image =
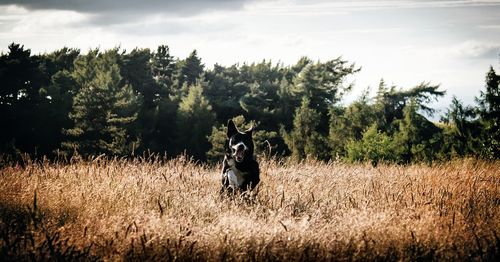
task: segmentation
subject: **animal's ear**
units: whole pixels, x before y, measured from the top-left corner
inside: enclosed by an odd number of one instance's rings
[[[229,138],[231,137],[238,132],[236,127],[233,121],[231,120],[233,119],[229,119],[228,121],[227,128],[227,137]]]
[[[253,124],[249,129],[245,131],[246,134],[252,136],[254,127]]]

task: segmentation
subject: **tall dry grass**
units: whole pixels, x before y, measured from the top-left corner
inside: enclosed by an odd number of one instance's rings
[[[352,165],[341,163],[325,163],[310,161],[298,164],[261,160],[261,182],[258,195],[252,200],[232,199],[219,196],[220,179],[219,168],[197,165],[183,158],[163,162],[156,159],[121,160],[100,158],[66,165],[50,163],[30,163],[23,167],[17,166],[5,167],[0,170],[0,260],[60,259],[75,260],[374,260],[497,260],[500,252],[500,163],[469,160],[459,160],[429,167],[425,165],[389,166]]]

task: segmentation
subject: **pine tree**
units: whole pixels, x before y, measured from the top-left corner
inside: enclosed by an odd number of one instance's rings
[[[293,130],[289,133],[282,129],[282,134],[286,143],[292,154],[292,157],[298,160],[303,159],[308,156],[316,158],[326,158],[328,154],[327,141],[321,134],[316,131],[320,122],[320,114],[314,109],[310,108],[310,100],[306,97],[304,97],[300,107],[296,109],[293,122]]]
[[[316,63],[309,62],[304,65],[293,81],[294,85],[293,90],[299,100],[304,96],[308,98],[311,103],[311,107],[316,109],[323,117],[326,117],[330,107],[340,100],[346,92],[350,91],[352,87],[352,84],[344,85],[345,78],[349,75],[353,74],[359,71],[354,64],[347,64],[347,62],[339,58],[323,63],[318,62]],[[321,120],[327,120],[326,118]]]
[[[118,54],[116,49],[101,53],[97,50],[90,51],[88,55],[78,58],[73,76],[79,87],[79,91],[74,98],[72,110],[69,117],[73,122],[73,128],[65,130],[69,140],[62,144],[67,153],[75,151],[83,155],[98,154],[123,155],[132,152],[138,141],[134,138],[129,136],[129,126],[137,119],[138,99],[130,85],[123,83],[118,62]]]
[[[442,131],[431,122],[417,112],[419,105],[415,99],[411,99],[408,104],[404,107],[403,112],[404,116],[402,120],[398,120],[399,128],[394,135],[395,151],[397,162],[406,163],[413,161],[423,161],[430,163],[435,159],[443,143]]]
[[[268,81],[261,83],[255,82],[251,84],[249,92],[240,99],[240,105],[243,110],[250,116],[255,119],[257,119],[267,127],[269,127],[271,123],[275,123],[273,119],[278,102],[277,89],[276,85],[273,84]]]
[[[160,91],[158,86],[153,78],[151,67],[152,54],[149,49],[143,49],[135,48],[128,54],[122,53],[118,60],[120,67],[120,74],[123,78],[123,83],[130,85],[134,92],[140,100],[140,107],[138,110],[137,120],[132,124],[130,129],[134,131],[133,136],[141,137],[142,147],[137,150],[142,151],[148,149],[154,144],[154,140],[156,123],[155,119],[156,105]]]
[[[73,96],[76,92],[75,87],[76,85],[69,71],[64,69],[57,72],[52,76],[48,85],[41,89],[41,94],[47,98],[40,104],[39,111],[44,116],[39,119],[43,126],[38,133],[38,140],[44,150],[44,154],[52,154],[57,152],[65,138],[61,131],[72,126],[72,122],[69,116],[72,108]]]
[[[213,107],[213,110],[217,112],[217,121],[225,124],[229,118],[237,115],[241,115],[245,112],[240,105],[240,101],[243,96],[249,92],[249,85],[245,82],[240,82],[239,76],[240,74],[238,67],[234,65],[228,68],[215,64],[213,70],[206,71],[204,75],[204,80],[207,81],[207,86],[204,90],[204,94],[210,101]]]
[[[483,134],[481,135],[482,149],[482,155],[487,158],[493,158],[497,159],[500,158],[500,91],[499,87],[500,81],[500,76],[496,74],[495,70],[491,66],[490,69],[486,76],[486,90],[481,92],[479,97],[475,99],[479,105],[480,121],[483,127]]]
[[[146,150],[159,153],[164,153],[166,149],[172,150],[172,142],[176,111],[177,104],[172,99],[173,92],[172,87],[173,83],[172,80],[175,67],[175,63],[172,56],[170,55],[168,46],[160,45],[155,53],[151,53],[148,49],[135,49],[129,54],[123,55],[123,59],[122,74],[127,82],[131,84],[134,90],[141,99],[141,106],[136,123],[138,136],[140,134],[142,145],[141,151]]]
[[[445,91],[438,90],[440,85],[431,85],[428,83],[422,83],[410,89],[406,90],[401,89],[397,90],[395,86],[388,88],[383,80],[381,80],[375,99],[375,107],[374,107],[377,118],[378,127],[389,134],[393,134],[397,130],[398,126],[397,121],[404,118],[404,109],[412,100],[418,110],[429,115],[433,114],[435,110],[427,106],[428,102],[435,101],[440,97],[444,96]]]
[[[142,107],[147,110],[155,106],[155,102],[159,95],[159,87],[154,80],[151,65],[152,55],[149,49],[143,49],[135,48],[128,54],[121,54],[117,62],[120,64],[120,74],[123,78],[124,82],[128,84],[133,88],[134,92],[140,96],[142,101]]]
[[[204,70],[204,66],[201,61],[201,58],[199,58],[196,50],[193,50],[190,54],[185,60],[178,63],[179,70],[177,77],[178,84],[177,82],[178,89],[191,86],[195,84],[202,74]]]
[[[204,160],[206,152],[209,150],[210,146],[209,142],[207,138],[212,130],[215,120],[215,115],[209,102],[203,95],[203,88],[200,82],[196,85],[190,86],[188,94],[182,98],[179,106],[177,118],[178,149],[184,150],[189,155],[200,160]]]
[[[292,115],[293,117],[293,102],[294,98],[291,90],[292,86],[284,76],[280,82],[279,87],[277,91],[278,99],[276,107],[277,107],[276,111],[275,116],[279,121],[281,123],[287,128],[291,128],[293,120]]]
[[[375,121],[373,105],[369,104],[369,92],[368,88],[360,97],[346,108],[340,107],[341,106],[332,107],[330,111],[329,132],[329,144],[332,149],[331,154],[332,158],[342,157],[346,155],[346,147],[349,141],[362,139],[364,133]]]
[[[39,57],[31,55],[31,49],[26,49],[21,45],[13,43],[8,46],[9,50],[7,54],[0,54],[0,119],[2,128],[0,128],[0,151],[5,151],[14,153],[21,152],[36,153],[39,139],[38,135],[40,130],[45,126],[42,120],[45,116],[40,111],[38,107],[43,100],[43,96],[39,95],[43,80],[43,73],[40,69],[40,61]]]
[[[168,45],[159,45],[156,51],[153,55],[151,65],[151,69],[153,77],[163,93],[164,91],[167,95],[172,94],[173,76],[174,75],[175,65],[174,57],[170,55],[170,51]]]
[[[441,120],[448,125],[444,127],[445,143],[445,148],[451,156],[459,156],[461,157],[473,154],[477,149],[476,142],[477,144],[477,134],[475,134],[479,128],[473,118],[476,118],[476,114],[473,108],[469,106],[464,106],[461,101],[454,96],[451,104],[445,115]]]

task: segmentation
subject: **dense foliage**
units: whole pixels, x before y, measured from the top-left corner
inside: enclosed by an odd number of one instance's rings
[[[323,62],[302,58],[294,65],[288,66],[267,61],[206,68],[195,49],[185,60],[171,55],[168,46],[163,45],[154,50],[137,48],[129,52],[117,48],[103,51],[96,49],[83,53],[76,49],[65,48],[49,53],[34,55],[22,45],[13,43],[0,56],[0,152],[14,160],[25,153],[35,156],[68,157],[76,154],[84,156],[102,154],[122,156],[146,153],[158,153],[173,156],[184,153],[201,160],[218,160],[224,138],[224,125],[229,118],[236,118],[242,127],[245,121],[256,126],[256,147],[259,154],[285,156],[290,155],[299,160],[309,157],[327,160],[340,158],[355,161],[407,163],[415,161],[429,162],[457,157],[472,156],[493,159],[500,156],[500,133],[499,126],[500,106],[499,76],[491,66],[486,76],[485,87],[476,100],[476,107],[464,105],[455,97],[439,124],[431,122],[425,117],[435,113],[428,103],[445,95],[438,85],[424,83],[412,88],[388,87],[382,79],[374,98],[367,91],[357,100],[348,105],[341,104],[343,96],[351,90],[353,77],[360,69],[355,65],[339,58]]]

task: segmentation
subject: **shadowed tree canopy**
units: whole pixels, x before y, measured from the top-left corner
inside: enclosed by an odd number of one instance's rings
[[[491,66],[487,72],[484,88],[476,99],[477,105],[465,105],[455,98],[440,123],[427,120],[436,111],[429,105],[446,94],[436,85],[425,82],[411,88],[388,86],[382,79],[373,97],[368,89],[355,101],[347,103],[342,99],[353,87],[354,77],[360,68],[340,57],[322,62],[303,57],[290,66],[265,60],[226,66],[217,64],[207,69],[195,49],[184,59],[175,58],[166,44],[153,49],[135,47],[130,52],[117,48],[104,51],[94,49],[81,54],[80,50],[65,47],[50,53],[35,55],[21,44],[11,43],[6,53],[0,54],[0,159],[21,159],[24,153],[39,157],[46,155],[56,157],[61,149],[66,153],[121,155],[159,153],[173,157],[184,152],[199,160],[217,161],[224,138],[224,129],[228,119],[255,124],[254,139],[257,153],[266,156],[291,156],[298,160],[308,157],[329,160],[360,161],[402,163],[421,161],[428,162],[466,156],[499,159],[500,119],[499,76]]]
[[[475,120],[477,115],[473,107],[463,105],[463,103],[454,96],[451,104],[442,118],[442,122],[448,125],[444,128],[444,132],[447,132],[445,138],[447,139],[445,145],[450,152],[451,156],[459,156],[461,157],[471,155],[477,150],[477,143],[476,138],[480,128]]]
[[[8,53],[0,55],[0,118],[2,122],[0,132],[0,151],[12,154],[18,154],[24,152],[36,155],[49,153],[51,149],[46,147],[53,145],[45,143],[43,132],[46,124],[47,116],[42,110],[47,99],[47,91],[41,87],[49,85],[50,77],[46,73],[44,58],[38,55],[32,55],[30,49],[26,49],[23,45],[13,43],[8,46]]]
[[[157,50],[153,55],[151,63],[151,70],[152,76],[156,82],[161,92],[165,92],[167,94],[173,94],[172,92],[173,78],[176,65],[174,57],[170,55],[170,51],[168,45],[160,45]]]
[[[194,85],[197,81],[204,71],[204,66],[201,61],[201,58],[198,57],[196,50],[193,50],[187,58],[177,63],[179,68],[178,76],[177,77],[178,83],[178,87],[181,88],[185,85],[190,86]]]
[[[101,53],[96,49],[81,57],[75,61],[75,70],[72,75],[80,89],[75,96],[72,110],[69,116],[73,123],[73,127],[64,131],[68,137],[67,141],[63,143],[63,148],[70,154],[74,152],[85,155],[102,153],[114,155],[125,155],[131,153],[138,144],[136,138],[130,136],[129,126],[136,120],[139,104],[138,99],[131,86],[123,81],[118,64],[119,55],[117,49],[111,50]]]

